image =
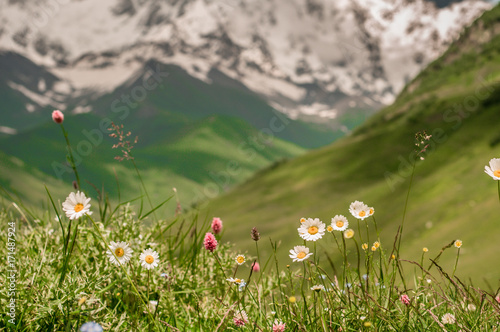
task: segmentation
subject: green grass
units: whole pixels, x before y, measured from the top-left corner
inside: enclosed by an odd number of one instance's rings
[[[302,262],[292,262],[291,258],[281,259],[277,255],[283,248],[280,238],[254,237],[254,246],[237,265],[236,258],[243,253],[239,244],[227,242],[227,233],[231,233],[233,226],[223,223],[222,232],[215,235],[217,245],[207,247],[207,235],[211,231],[210,220],[183,214],[173,217],[163,217],[154,222],[127,202],[116,205],[93,195],[90,208],[92,215],[70,221],[60,206],[66,195],[53,192],[54,205],[33,212],[25,209],[17,200],[3,201],[0,210],[0,228],[5,236],[0,239],[9,258],[8,273],[1,273],[0,280],[3,285],[0,295],[8,313],[0,317],[0,331],[79,331],[84,324],[94,322],[107,331],[240,331],[271,330],[279,321],[289,331],[372,331],[441,331],[443,326],[448,331],[493,331],[498,328],[500,313],[500,296],[497,291],[485,291],[453,275],[454,269],[443,269],[438,263],[432,269],[412,264],[403,282],[398,272],[406,262],[391,259],[392,245],[383,243],[374,251],[359,251],[364,231],[342,241],[342,232],[327,233],[313,244],[302,240],[295,234],[295,242],[307,244],[313,254]],[[131,251],[131,257],[118,266],[111,262],[107,249],[110,244]],[[139,255],[148,248],[159,254],[153,259],[158,265],[148,270]],[[334,273],[328,271],[332,263],[322,252],[329,256],[338,255],[346,262],[349,256],[355,260],[349,265],[338,264]],[[459,258],[459,251],[450,244],[444,254]],[[259,254],[266,250],[273,252],[269,258]],[[375,224],[375,220],[371,217],[361,223]],[[438,251],[431,250],[427,257],[436,257]],[[56,213],[60,216],[61,223],[54,221]],[[291,231],[297,227],[295,223],[287,226]],[[260,264],[259,270],[253,270],[255,262]],[[447,321],[443,318],[451,313],[453,318]],[[407,295],[407,305],[401,300]],[[244,320],[239,316],[245,310]],[[458,260],[461,265],[465,254]]]
[[[233,232],[233,226],[224,222],[208,247],[207,240],[214,229],[209,220],[189,213],[157,218],[123,200],[117,204],[107,201],[105,191],[98,196],[90,194],[92,214],[73,220],[61,208],[67,194],[53,192],[45,199],[52,205],[30,211],[15,198],[3,201],[0,210],[0,228],[5,236],[0,241],[7,250],[9,274],[0,274],[0,282],[5,285],[0,291],[7,313],[0,318],[0,331],[85,331],[83,325],[93,321],[106,331],[248,331],[277,329],[278,321],[286,330],[317,331],[341,330],[346,331],[441,331],[443,327],[448,331],[491,331],[497,328],[500,315],[500,296],[496,290],[484,291],[463,278],[454,275],[456,265],[446,269],[438,260],[438,250],[424,254],[436,262],[431,269],[422,255],[420,263],[407,263],[389,243],[384,242],[374,250],[361,251],[359,247],[366,239],[364,229],[350,238],[336,231],[326,233],[314,242],[305,242],[294,231],[295,243],[307,245],[308,249],[294,248],[301,262],[291,262],[292,257],[280,258],[280,251],[289,249],[281,243],[282,235],[269,239],[268,234],[252,232],[253,248],[243,253],[240,245],[241,239],[250,235],[250,228],[233,243],[227,242],[227,234]],[[122,265],[113,263],[107,250],[109,245],[121,247],[130,257]],[[455,249],[452,242],[442,250],[462,265],[468,248]],[[154,250],[158,256],[152,258],[157,265],[147,270],[146,260],[139,255],[147,249]],[[342,262],[332,271],[332,256],[339,256]],[[298,222],[281,228],[285,231],[296,229]],[[374,218],[370,217],[361,223],[377,224]],[[373,230],[370,235],[373,242],[378,239]],[[390,258],[393,252],[402,260]],[[259,263],[259,270],[254,270],[254,263]],[[53,219],[55,215],[60,215],[60,222]],[[235,259],[244,253],[243,261]],[[269,250],[271,255],[260,255]]]

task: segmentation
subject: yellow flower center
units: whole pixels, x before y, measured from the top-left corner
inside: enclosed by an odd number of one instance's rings
[[[302,223],[306,221],[306,219],[305,218],[301,218],[300,221]]]
[[[362,243],[362,249],[365,250],[369,247],[368,246],[365,242],[363,245]]]
[[[241,279],[235,279],[235,281],[234,282],[239,284],[240,282],[241,284]]]
[[[306,257],[306,253],[304,252],[300,252],[297,254],[297,258],[302,259],[305,257]]]
[[[372,245],[376,248],[378,248],[380,245],[380,243],[378,242],[376,242]]]
[[[308,232],[309,234],[314,235],[317,233],[318,233],[318,227],[314,226],[310,226],[312,227],[309,227]]]
[[[290,304],[291,303],[295,303],[296,302],[296,298],[293,296],[292,295],[289,299]]]
[[[372,207],[369,211],[370,214],[373,214],[374,213],[374,209]]]
[[[84,205],[80,203],[79,203],[75,205],[74,210],[76,212],[80,212],[82,209],[83,211]]]
[[[331,226],[327,226],[327,230],[328,232],[332,232],[333,231],[333,227]]]
[[[342,220],[338,220],[336,223],[336,225],[339,229],[340,228],[344,226],[344,222]]]
[[[240,264],[244,263],[245,262],[245,258],[242,256],[238,256],[237,258],[237,262]]]
[[[500,170],[497,170],[493,172],[495,177],[500,177]]]
[[[360,211],[359,214],[360,217],[365,217],[366,213],[365,211]]]
[[[146,263],[151,264],[154,262],[154,257],[150,255],[147,255],[145,258]]]
[[[122,257],[124,254],[124,250],[121,248],[116,248],[115,251],[115,255],[118,257]]]

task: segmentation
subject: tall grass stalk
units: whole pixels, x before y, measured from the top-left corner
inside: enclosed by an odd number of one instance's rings
[[[59,123],[62,130],[67,146],[68,154],[69,157],[68,160],[70,163],[72,168],[75,175],[76,181],[79,190],[81,187],[81,185],[79,176],[74,159],[72,151],[72,148],[69,140],[68,133],[65,129],[63,123]]]

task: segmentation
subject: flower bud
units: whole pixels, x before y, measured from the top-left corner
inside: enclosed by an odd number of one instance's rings
[[[54,110],[52,113],[52,118],[55,123],[61,124],[64,120],[64,116],[62,112],[58,110]]]

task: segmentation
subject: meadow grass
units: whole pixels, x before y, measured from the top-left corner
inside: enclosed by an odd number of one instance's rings
[[[129,203],[96,212],[97,204],[93,202],[95,224],[87,215],[73,222],[74,243],[66,241],[52,211],[33,219],[13,203],[3,208],[0,214],[3,235],[15,223],[16,244],[15,251],[16,289],[15,326],[9,324],[10,316],[2,315],[3,330],[34,331],[76,331],[86,322],[95,321],[106,331],[271,331],[276,319],[285,324],[288,331],[498,331],[500,311],[497,294],[486,292],[455,276],[453,271],[442,271],[437,257],[430,257],[423,251],[421,262],[406,262],[415,267],[414,277],[408,280],[401,279],[403,257],[397,258],[397,245],[371,247],[377,239],[377,234],[366,234],[363,224],[376,222],[373,215],[366,220],[351,221],[355,235],[348,239],[339,231],[325,232],[321,241],[330,236],[339,245],[327,254],[345,257],[344,263],[329,273],[331,261],[319,258],[315,242],[303,241],[314,255],[300,262],[288,261],[285,268],[279,269],[276,254],[265,261],[259,261],[257,249],[245,255],[245,262],[240,266],[235,258],[241,253],[236,245],[224,242],[224,232],[216,236],[218,244],[213,252],[205,249],[203,241],[206,233],[211,232],[209,220],[179,216],[161,220],[149,227]],[[131,260],[121,268],[110,262],[106,244],[112,241],[126,241],[134,252]],[[139,253],[148,247],[159,253],[159,267],[149,270],[143,268],[139,261]],[[271,247],[274,253],[280,249],[276,242],[260,239],[255,245]],[[449,242],[442,250],[456,250],[457,262],[460,251]],[[70,224],[59,210],[64,230]],[[10,297],[3,286],[2,298],[9,301]],[[238,319],[240,311],[245,311],[248,318]],[[2,284],[9,284],[3,273]],[[259,270],[251,269],[258,262]],[[353,252],[355,260],[347,259]],[[443,318],[448,313],[454,317]]]
[[[89,323],[94,322],[93,329],[111,331],[402,331],[498,331],[500,315],[500,298],[497,291],[485,291],[456,276],[462,242],[458,240],[443,244],[441,251],[432,256],[423,248],[420,261],[408,261],[399,253],[406,211],[392,243],[381,241],[375,210],[360,202],[351,203],[349,219],[337,216],[327,225],[318,219],[304,218],[289,227],[298,227],[297,241],[304,244],[293,248],[281,248],[279,239],[262,239],[257,229],[249,227],[245,236],[255,242],[255,250],[243,253],[237,244],[224,241],[225,228],[218,218],[200,218],[195,213],[183,214],[180,208],[171,216],[154,216],[157,209],[165,204],[180,204],[174,195],[156,206],[150,205],[145,192],[133,200],[112,205],[104,191],[96,189],[96,193],[85,193],[92,198],[90,205],[84,198],[71,202],[72,198],[55,197],[47,190],[50,207],[40,214],[28,209],[11,197],[11,202],[4,201],[0,214],[0,223],[4,236],[1,241],[14,260],[6,260],[1,281],[5,286],[0,293],[7,314],[2,315],[1,330],[33,331],[91,331]],[[445,271],[438,263],[443,252],[455,250],[456,260],[453,270]],[[290,259],[280,262],[278,256],[283,250],[290,251]],[[259,248],[270,248],[272,255],[260,257]],[[332,256],[340,257],[342,264],[334,264]],[[328,249],[317,245],[329,240]],[[413,273],[404,272],[410,266],[414,268]]]

